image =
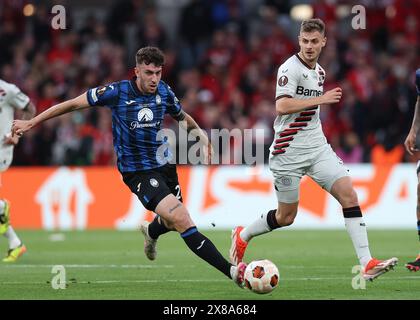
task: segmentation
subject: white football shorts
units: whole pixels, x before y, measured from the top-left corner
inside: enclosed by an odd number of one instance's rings
[[[287,203],[294,203],[299,201],[299,191],[300,181],[303,176],[307,175],[313,179],[317,184],[327,191],[330,192],[334,182],[341,178],[349,175],[349,171],[345,166],[342,160],[338,157],[329,144],[325,144],[321,146],[311,149],[300,149],[288,147],[285,153],[274,156],[270,158],[269,166],[274,176],[274,183],[278,202]]]

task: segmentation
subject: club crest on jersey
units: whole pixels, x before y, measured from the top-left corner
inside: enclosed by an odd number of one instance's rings
[[[288,82],[288,77],[286,76],[281,76],[278,81],[279,86],[285,86]]]
[[[152,178],[151,180],[150,178],[150,182],[151,186],[155,187],[156,189],[159,185],[159,183],[156,179]]]
[[[162,101],[160,95],[157,94],[156,97],[156,104],[159,105],[160,105]]]
[[[102,87],[98,87],[97,91],[96,89],[96,94],[99,95],[99,96],[104,94],[107,88],[106,86],[100,86]]]
[[[143,122],[149,122],[153,120],[153,113],[151,109],[147,108],[142,108],[138,113],[138,121]]]

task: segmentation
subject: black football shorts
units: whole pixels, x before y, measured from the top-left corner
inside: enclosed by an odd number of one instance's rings
[[[147,210],[154,211],[161,200],[171,193],[182,202],[182,198],[181,191],[176,170],[176,165],[168,164],[161,167],[153,169],[133,172],[122,173],[124,183],[128,186],[133,193],[137,195],[138,198]]]

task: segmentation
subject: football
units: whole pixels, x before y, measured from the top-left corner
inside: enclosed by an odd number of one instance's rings
[[[270,292],[277,287],[279,280],[279,272],[277,266],[272,262],[268,260],[257,260],[249,263],[245,271],[245,276],[244,274],[246,288],[256,293],[261,294],[265,294]]]

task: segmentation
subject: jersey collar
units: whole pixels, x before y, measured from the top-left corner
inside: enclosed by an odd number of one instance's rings
[[[132,87],[136,94],[140,96],[143,95],[139,89],[136,82],[137,77],[135,75],[130,81]]]
[[[316,68],[316,64],[313,68],[306,63],[298,54],[297,52],[295,55],[304,66],[311,70],[315,70]]]
[[[152,96],[158,93],[158,91],[159,85],[158,88],[155,90],[157,91],[153,94],[146,94],[141,92],[138,87],[136,81],[137,77],[135,76],[134,75],[130,81],[132,87],[136,94],[136,95],[141,96]]]

